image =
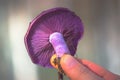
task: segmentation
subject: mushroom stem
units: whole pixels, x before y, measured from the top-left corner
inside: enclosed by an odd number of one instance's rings
[[[63,54],[67,53],[71,53],[70,52],[66,43],[62,34],[58,32],[55,32],[51,34],[49,38],[49,41],[52,45],[54,49],[55,50],[58,57],[62,57],[63,55]]]

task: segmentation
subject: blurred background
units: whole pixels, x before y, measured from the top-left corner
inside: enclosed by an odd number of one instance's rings
[[[112,72],[118,74],[120,74],[120,0],[0,0],[0,80],[57,80],[57,71],[54,69],[47,69],[37,66],[31,62],[31,61],[25,48],[24,41],[24,36],[28,28],[29,24],[29,22],[44,10],[51,8],[58,7],[64,7],[68,8],[73,11],[79,16],[80,16],[84,24],[85,31],[83,37],[79,43],[79,44],[77,52],[77,57],[84,59],[87,59],[96,63],[106,68]],[[66,77],[65,80],[69,80]]]

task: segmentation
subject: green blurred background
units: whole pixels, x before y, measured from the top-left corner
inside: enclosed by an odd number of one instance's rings
[[[31,61],[25,48],[24,41],[24,36],[27,30],[30,21],[35,17],[42,11],[50,8],[57,7],[64,7],[68,8],[73,11],[78,15],[80,16],[84,24],[85,28],[84,36],[83,37],[79,43],[78,49],[77,52],[77,57],[84,59],[87,59],[96,63],[100,65],[117,74],[120,74],[120,0],[0,0],[0,80],[57,80],[57,71],[54,69],[47,69],[34,65]],[[67,78],[64,80],[68,80]]]

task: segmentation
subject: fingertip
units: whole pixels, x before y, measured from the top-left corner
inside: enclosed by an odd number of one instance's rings
[[[62,67],[62,68],[67,76],[71,79],[78,80],[78,79],[80,76],[79,77],[80,73],[79,75],[79,70],[78,70],[80,65],[79,64],[79,63],[73,56],[66,54],[63,56],[62,57],[60,63]]]
[[[60,63],[64,70],[65,69],[69,69],[73,68],[76,64],[79,64],[79,62],[77,62],[77,60],[73,57],[70,55],[66,54],[62,56]]]

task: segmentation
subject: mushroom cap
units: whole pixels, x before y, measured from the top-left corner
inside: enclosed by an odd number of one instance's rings
[[[55,51],[52,45],[49,41],[49,35],[55,32],[60,32],[62,34],[67,45],[71,55],[74,56],[75,53],[77,48],[78,42],[82,36],[84,31],[82,22],[80,18],[73,12],[69,10],[66,8],[54,8],[52,9],[51,9],[44,11],[35,18],[33,20],[30,24],[24,39],[26,48],[27,48],[28,53],[31,58],[32,62],[38,65],[45,67],[52,68],[52,65],[50,63],[50,59],[53,54],[55,54]]]

